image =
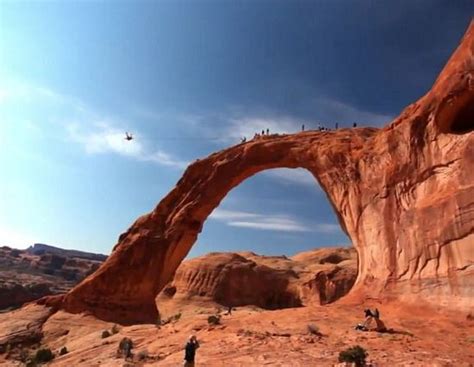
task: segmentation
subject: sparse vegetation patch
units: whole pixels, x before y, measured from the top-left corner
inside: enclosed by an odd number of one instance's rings
[[[368,354],[365,349],[358,345],[354,346],[340,352],[339,355],[339,362],[345,362],[354,363],[356,367],[361,367],[366,366],[366,358]]]
[[[103,338],[107,338],[111,336],[110,332],[107,330],[103,330],[105,331],[102,331],[101,337]]]
[[[210,315],[207,320],[209,325],[219,325],[220,323],[221,316],[219,315]]]

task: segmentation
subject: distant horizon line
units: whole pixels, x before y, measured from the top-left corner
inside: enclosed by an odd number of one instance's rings
[[[249,252],[259,256],[272,256],[270,257],[279,256],[293,256],[296,254],[302,253],[318,249],[339,247],[340,248],[352,248],[354,247],[350,242],[345,244],[340,244],[319,246],[313,247],[309,249],[297,252],[292,255],[280,254],[282,255],[265,255],[257,253],[251,250],[221,251],[209,251],[203,254],[197,255],[191,258],[196,258],[207,255],[213,253],[240,253]],[[111,252],[107,254],[99,252],[91,252],[75,248],[69,248],[38,242],[33,243],[33,244],[23,248],[19,247],[2,244],[0,247],[5,247],[18,250],[25,251],[30,248],[34,248],[36,245],[40,245],[54,248],[62,250],[76,251],[91,254],[97,255],[110,256]],[[186,256],[185,259],[191,259]]]

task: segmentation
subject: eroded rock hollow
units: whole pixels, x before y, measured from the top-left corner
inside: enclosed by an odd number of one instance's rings
[[[78,285],[63,298],[47,301],[70,312],[90,312],[100,318],[126,323],[156,321],[155,297],[170,280],[196,240],[206,219],[231,189],[258,172],[273,168],[304,168],[311,172],[325,192],[336,212],[343,230],[347,233],[358,252],[359,260],[357,281],[347,297],[360,298],[393,299],[418,302],[422,300],[436,305],[464,309],[473,306],[474,288],[474,58],[474,25],[472,21],[467,33],[428,93],[403,111],[399,117],[382,129],[370,128],[342,129],[328,132],[310,131],[295,134],[266,136],[215,153],[190,165],[174,188],[152,212],[141,217],[121,236],[111,255],[98,271]]]

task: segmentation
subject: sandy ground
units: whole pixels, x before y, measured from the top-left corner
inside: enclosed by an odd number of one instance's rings
[[[399,305],[366,305],[378,307],[387,326],[397,331],[391,334],[355,331],[353,326],[362,320],[364,305],[333,305],[298,308],[273,311],[264,311],[253,308],[239,308],[230,315],[223,315],[219,326],[209,326],[207,322],[208,312],[198,310],[193,314],[183,315],[178,321],[159,327],[153,325],[119,326],[119,333],[106,338],[101,337],[102,331],[111,329],[113,325],[85,315],[73,315],[63,312],[54,313],[42,327],[44,336],[41,343],[56,352],[65,345],[69,351],[67,355],[56,357],[51,366],[178,366],[183,364],[183,345],[190,334],[196,334],[202,346],[197,350],[196,366],[333,366],[337,364],[339,352],[351,346],[360,345],[368,351],[368,360],[375,366],[474,366],[474,322],[468,315],[435,311],[426,307],[403,307]],[[25,325],[32,325],[32,320],[44,317],[45,311],[42,307],[30,305],[23,309],[7,314],[0,315],[0,340],[12,330],[20,330],[22,321]],[[134,359],[129,361],[117,357],[117,346],[124,336],[131,338],[134,344]],[[18,366],[22,363],[5,359],[6,353],[0,356],[1,366]],[[316,325],[324,336],[320,337],[308,333],[308,324]],[[141,361],[137,360],[139,355],[147,356]]]

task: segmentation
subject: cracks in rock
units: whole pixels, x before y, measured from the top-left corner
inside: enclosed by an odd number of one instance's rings
[[[408,260],[408,268],[398,275],[396,279],[399,280],[409,272],[412,263],[416,262],[412,273],[409,279],[413,279],[418,274],[418,279],[422,279],[421,274],[428,264],[428,263],[436,259],[437,263],[435,269],[436,276],[438,276],[442,248],[446,246],[449,246],[452,242],[461,240],[473,234],[474,234],[474,226],[471,230],[466,233],[455,238],[452,238],[441,243],[433,243],[425,246],[425,250],[429,249],[430,247],[437,246],[436,255],[429,257],[426,256],[422,266],[418,269],[421,258],[425,256],[424,253],[422,253]],[[468,264],[460,268],[456,268],[456,270],[464,270],[469,267],[474,265],[474,264]]]

